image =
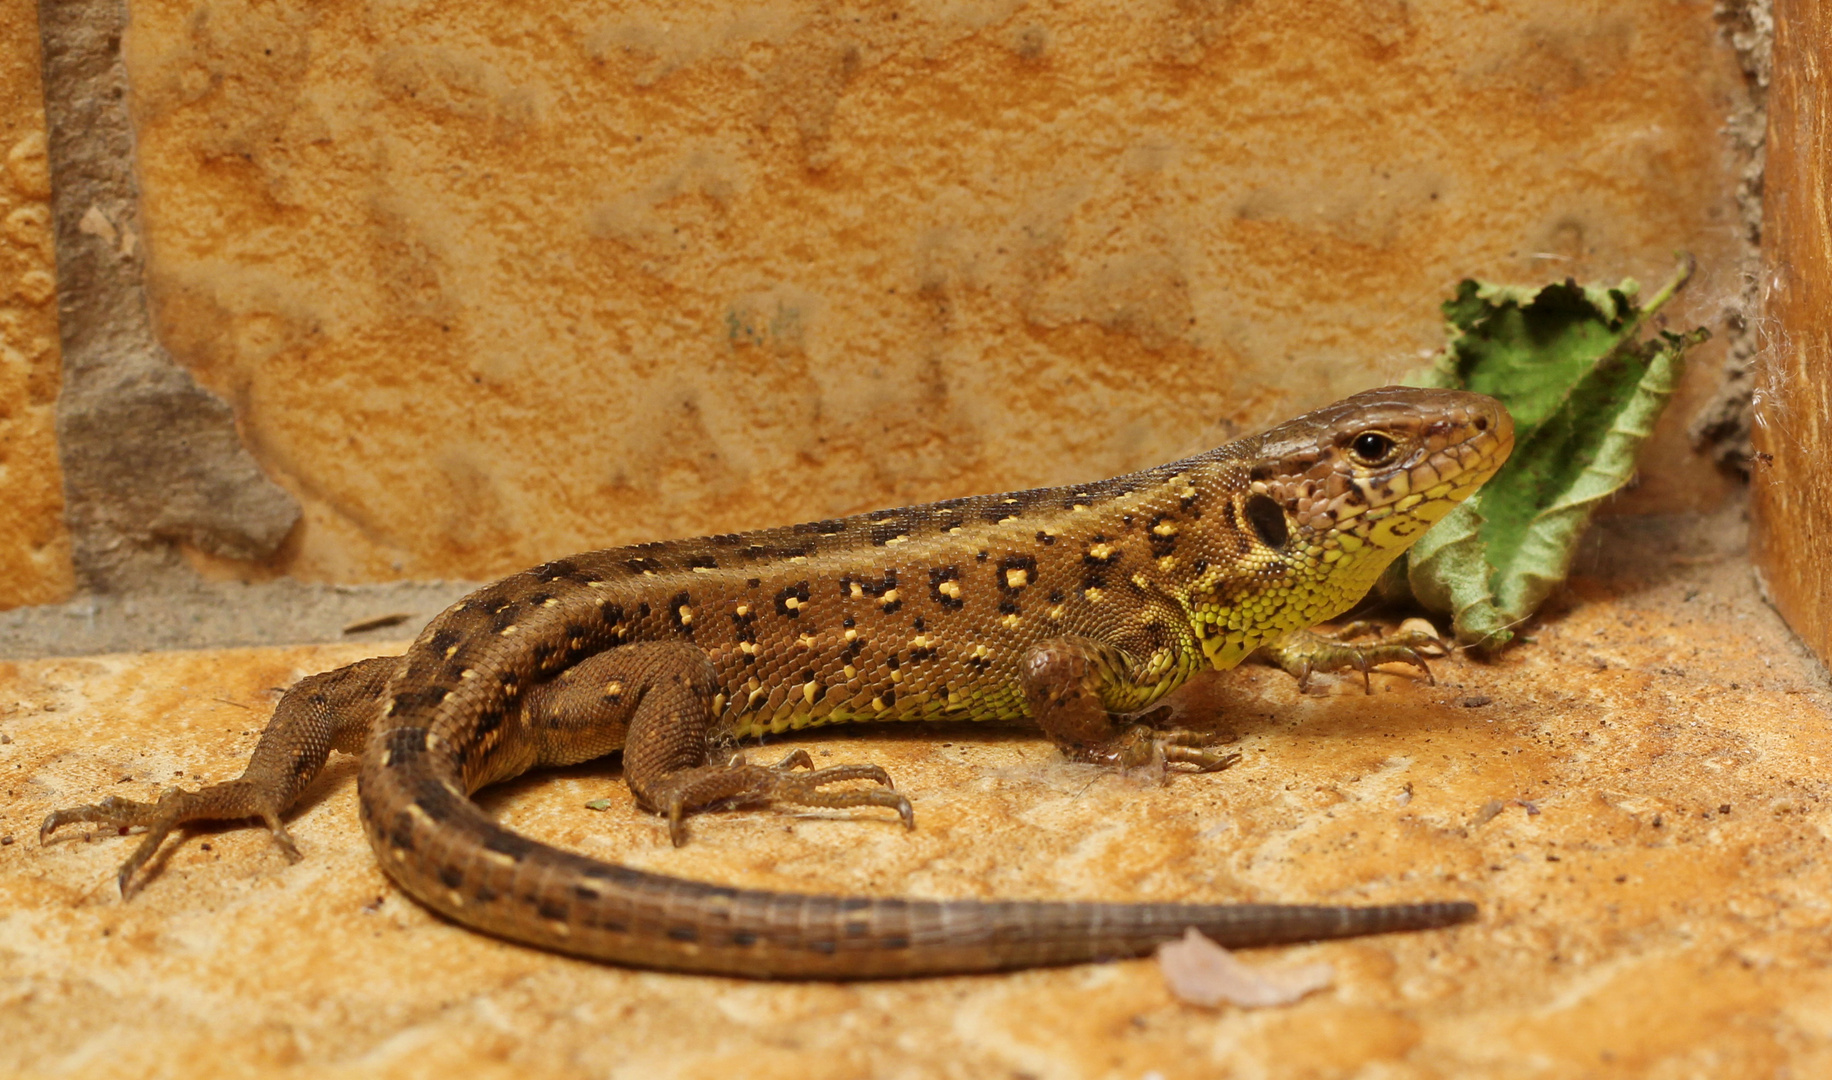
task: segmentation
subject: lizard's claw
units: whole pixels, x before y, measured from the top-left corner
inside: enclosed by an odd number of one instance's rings
[[[1366,693],[1372,693],[1370,672],[1373,667],[1389,663],[1407,663],[1417,668],[1432,686],[1436,681],[1421,650],[1426,648],[1442,655],[1449,647],[1434,633],[1411,628],[1358,645],[1347,639],[1376,630],[1372,624],[1358,621],[1343,626],[1332,636],[1304,630],[1291,634],[1278,644],[1264,649],[1268,660],[1298,679],[1300,693],[1307,690],[1311,675],[1319,671],[1330,672],[1352,669],[1361,673]]]
[[[785,772],[799,768],[812,770],[814,766],[811,755],[804,749],[798,747],[770,768],[778,772]],[[743,763],[741,758],[738,763]]]

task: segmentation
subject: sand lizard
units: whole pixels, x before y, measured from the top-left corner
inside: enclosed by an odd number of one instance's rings
[[[146,804],[115,798],[50,814],[40,838],[71,821],[148,829],[119,875],[123,897],[170,829],[193,820],[261,818],[290,857],[298,855],[280,819],[336,749],[361,754],[360,805],[365,829],[386,873],[417,900],[465,925],[521,942],[617,963],[758,977],[859,978],[992,970],[1138,955],[1194,926],[1226,945],[1254,945],[1447,925],[1473,917],[1474,906],[1454,901],[1377,907],[942,901],[811,895],[727,888],[610,865],[527,839],[496,824],[467,796],[535,766],[578,762],[622,750],[624,775],[642,806],[667,816],[677,844],[689,813],[736,804],[892,807],[913,825],[910,802],[871,764],[813,770],[805,750],[772,767],[746,763],[727,752],[741,738],[836,722],[982,718],[1035,722],[1069,759],[1128,767],[1170,762],[1212,772],[1233,761],[1214,736],[1128,721],[1202,667],[1231,668],[1256,649],[1335,616],[1356,602],[1393,558],[1497,469],[1512,448],[1512,420],[1495,400],[1463,392],[1390,388],[1366,392],[1205,454],[1101,482],[962,499],[767,530],[606,550],[557,560],[486,586],[432,620],[404,656],[370,659],[298,682],[280,701],[241,778]]]

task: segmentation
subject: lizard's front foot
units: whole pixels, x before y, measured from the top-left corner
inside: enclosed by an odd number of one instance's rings
[[[886,770],[871,764],[846,765],[815,769],[807,750],[797,749],[773,766],[752,765],[739,760],[725,765],[708,765],[676,771],[648,784],[642,800],[668,817],[671,840],[677,848],[687,842],[686,815],[721,806],[753,806],[792,805],[829,808],[879,806],[896,809],[906,828],[914,829],[913,807],[907,797],[896,791]],[[864,779],[880,786],[826,791],[826,785]]]
[[[155,803],[145,803],[112,796],[97,803],[55,810],[44,819],[39,832],[41,845],[47,842],[54,831],[67,824],[88,822],[119,830],[123,834],[135,827],[146,828],[144,838],[120,868],[117,879],[123,900],[129,899],[140,888],[134,876],[149,861],[172,830],[188,822],[204,820],[228,820],[261,817],[289,860],[297,861],[301,855],[280,820],[280,808],[245,781],[230,781],[194,791],[167,789]]]
[[[1134,770],[1175,763],[1193,765],[1195,772],[1217,772],[1235,764],[1241,756],[1238,752],[1222,749],[1218,744],[1232,740],[1230,734],[1179,729],[1158,730],[1144,724],[1133,724],[1111,739],[1095,744],[1063,745],[1063,751],[1070,760]]]
[[[1370,672],[1372,667],[1388,663],[1407,663],[1417,668],[1429,683],[1435,686],[1435,679],[1421,650],[1428,649],[1441,656],[1448,648],[1434,632],[1416,628],[1406,629],[1359,644],[1347,640],[1377,630],[1374,624],[1358,621],[1343,626],[1332,636],[1304,630],[1292,633],[1277,645],[1267,647],[1264,652],[1269,661],[1298,679],[1300,693],[1307,689],[1311,675],[1317,672],[1358,671],[1363,675],[1365,691],[1372,694]]]

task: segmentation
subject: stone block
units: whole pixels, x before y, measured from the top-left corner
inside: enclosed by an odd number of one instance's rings
[[[63,521],[63,491],[55,435],[55,409],[60,382],[55,265],[36,13],[33,0],[0,0],[0,609],[64,600],[75,587],[69,536]]]
[[[1398,375],[1441,341],[1437,304],[1463,274],[1516,281],[1665,276],[1683,247],[1705,268],[1674,320],[1717,324],[1742,279],[1734,164],[1718,131],[1744,91],[1706,3],[1546,1],[1510,5],[1364,0],[1073,5],[584,3],[557,9],[472,1],[436,6],[136,2],[126,41],[151,296],[159,336],[198,381],[230,401],[254,457],[304,505],[304,521],[263,572],[334,581],[495,575],[578,549],[810,519],[914,501],[1096,477],[1150,464]],[[1638,511],[1709,508],[1727,483],[1685,448],[1684,420],[1713,387],[1721,352],[1706,348],[1650,452],[1643,487],[1620,505]]]

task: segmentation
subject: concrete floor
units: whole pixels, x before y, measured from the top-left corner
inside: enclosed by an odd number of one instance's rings
[[[1337,985],[1287,1008],[1206,1010],[1174,1001],[1151,960],[1017,974],[854,985],[772,985],[618,970],[493,941],[439,920],[399,895],[379,872],[356,823],[353,761],[335,760],[291,825],[306,859],[290,865],[259,831],[211,830],[169,847],[144,893],[123,905],[111,882],[132,841],[73,835],[40,848],[36,824],[54,806],[234,776],[282,685],[376,650],[351,644],[19,660],[0,669],[0,1074],[219,1076],[1146,1077],[1807,1077],[1832,1075],[1832,691],[1756,593],[1735,511],[1707,519],[1610,522],[1592,539],[1582,573],[1522,643],[1494,663],[1442,659],[1435,688],[1396,671],[1364,697],[1358,682],[1323,679],[1305,696],[1280,672],[1257,666],[1200,681],[1178,697],[1187,719],[1234,729],[1245,761],[1229,772],[1154,784],[1068,765],[1035,733],[1019,729],[839,730],[794,740],[824,762],[883,762],[916,801],[919,830],[906,834],[885,815],[754,812],[699,819],[691,846],[673,850],[660,823],[635,812],[610,763],[545,773],[485,792],[484,804],[516,828],[559,844],[653,869],[741,885],[907,895],[1351,902],[1464,897],[1481,905],[1480,921],[1451,931],[1245,953],[1251,963],[1330,962]]]

